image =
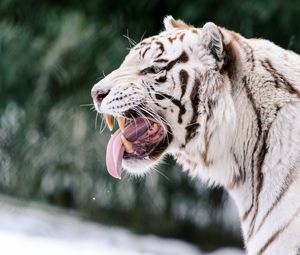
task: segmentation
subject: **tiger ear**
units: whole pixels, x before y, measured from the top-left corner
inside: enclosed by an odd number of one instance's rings
[[[202,36],[202,41],[205,48],[207,48],[214,57],[218,63],[218,64],[222,65],[224,60],[225,54],[224,48],[224,44],[228,44],[227,43],[221,30],[218,26],[211,22],[207,22],[203,27],[201,32]]]
[[[176,20],[171,16],[166,16],[164,19],[164,24],[166,31],[174,29],[187,29],[192,27],[186,24],[186,23],[181,20]]]

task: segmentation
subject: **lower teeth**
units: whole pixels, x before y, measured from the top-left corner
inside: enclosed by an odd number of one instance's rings
[[[121,136],[122,144],[123,144],[125,148],[128,153],[132,153],[133,151],[133,143],[129,141],[122,135]]]

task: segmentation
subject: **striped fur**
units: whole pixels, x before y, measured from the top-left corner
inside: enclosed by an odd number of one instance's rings
[[[205,24],[203,28],[197,28],[175,20],[171,16],[164,20],[166,30],[160,34],[146,39],[133,47],[121,66],[95,85],[92,90],[110,91],[99,107],[95,101],[95,108],[100,112],[118,116],[131,109],[145,110],[152,116],[167,124],[170,128],[173,138],[166,150],[154,159],[134,160],[123,160],[123,167],[129,172],[137,175],[146,173],[163,159],[166,154],[174,155],[178,163],[193,177],[206,181],[211,185],[221,185],[228,191],[235,201],[240,215],[245,244],[248,254],[252,255],[273,254],[296,255],[300,247],[300,90],[300,56],[292,52],[283,49],[266,40],[258,39],[247,39],[236,33],[216,26],[212,23]]]

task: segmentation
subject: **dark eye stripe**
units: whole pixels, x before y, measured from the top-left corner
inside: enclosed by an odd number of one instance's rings
[[[169,62],[168,61],[167,59],[158,59],[153,62],[162,62],[160,63],[168,62],[168,64],[164,67],[163,67],[159,69],[164,70],[168,71],[172,69],[175,65],[175,64],[180,63],[184,63],[188,62],[189,58],[186,52],[184,50],[179,57]],[[154,66],[150,66],[152,67],[148,67],[140,71],[140,74],[144,75],[150,73],[158,73],[154,70]]]
[[[162,76],[155,80],[157,82],[161,83],[165,82],[167,78],[166,79],[166,75],[165,75],[163,76]]]
[[[163,70],[165,68],[161,68],[156,66],[153,66],[145,68],[144,69],[140,71],[140,74],[144,75],[149,74],[156,74]]]

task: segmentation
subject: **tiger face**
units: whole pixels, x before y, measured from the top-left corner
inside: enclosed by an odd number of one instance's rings
[[[219,28],[212,23],[207,23],[202,29],[189,26],[168,16],[164,21],[166,30],[158,35],[145,39],[132,48],[120,67],[95,84],[91,91],[96,110],[104,115],[110,127],[113,117],[117,118],[120,129],[114,133],[107,146],[106,162],[109,173],[116,178],[121,178],[121,168],[137,175],[143,174],[148,171],[161,161],[164,155],[171,154],[189,169],[204,168],[209,166],[212,162],[208,146],[208,139],[212,143],[220,143],[220,136],[228,136],[227,130],[233,129],[234,123],[229,79],[224,71],[225,59],[224,46],[227,40]],[[214,156],[219,153],[222,157],[221,148],[213,151]],[[226,139],[221,139],[224,144],[218,144],[224,149],[226,145]],[[211,135],[218,132],[218,136],[213,140]],[[211,114],[214,110],[218,114]]]

